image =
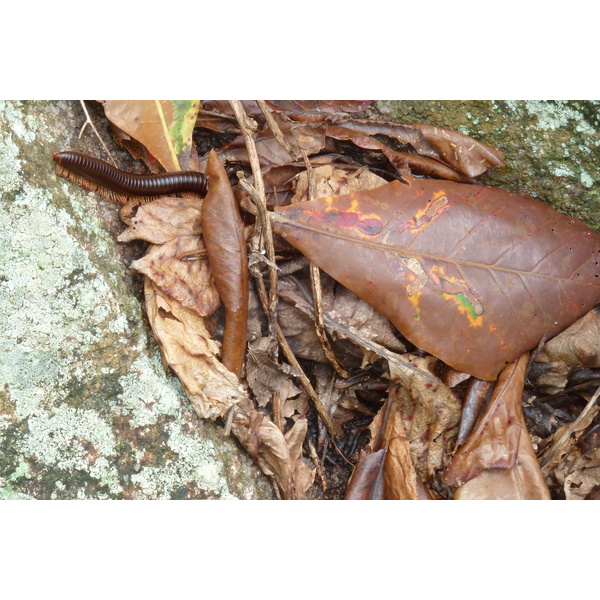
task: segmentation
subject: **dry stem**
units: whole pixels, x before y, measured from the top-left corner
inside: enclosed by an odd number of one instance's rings
[[[326,333],[324,321],[322,299],[322,288],[319,268],[312,262],[310,264],[310,276],[313,299],[313,303],[315,314],[315,323],[316,333],[321,343],[325,355],[335,370],[342,378],[346,379],[351,376],[341,365],[337,359]],[[308,189],[307,190],[309,201],[314,200],[316,196],[316,183],[314,173],[306,153],[303,149],[302,152],[307,172]]]
[[[267,314],[269,325],[269,335],[274,341],[276,336],[275,330],[278,298],[278,279],[271,223],[267,213],[266,199],[259,158],[253,138],[253,134],[257,124],[247,116],[241,102],[232,100],[230,102],[241,130],[244,140],[254,178],[254,186],[250,185],[247,181],[239,181],[249,193],[258,211],[257,233],[262,236],[269,272],[269,300]]]
[[[83,125],[80,131],[78,138],[80,139],[87,125],[90,125],[97,137],[105,151],[108,157],[114,166],[117,167],[117,165],[95,126],[92,121],[84,101],[80,99],[80,103],[86,116],[86,120]]]

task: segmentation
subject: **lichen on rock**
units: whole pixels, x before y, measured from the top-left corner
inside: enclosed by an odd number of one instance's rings
[[[195,415],[178,381],[166,374],[148,328],[114,232],[101,215],[109,209],[98,204],[96,198],[55,177],[52,153],[68,147],[99,156],[101,152],[93,139],[76,143],[72,138],[84,120],[78,104],[70,102],[0,102],[0,302],[3,308],[0,324],[0,498],[69,499],[272,498],[270,485],[246,455],[230,440],[219,436],[212,424],[201,422]]]

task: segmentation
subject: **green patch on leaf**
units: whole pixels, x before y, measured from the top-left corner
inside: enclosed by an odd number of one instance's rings
[[[172,100],[173,110],[173,122],[169,129],[169,133],[174,145],[177,156],[191,144],[192,135],[200,105],[200,101],[193,101],[189,100],[185,101],[178,101]]]

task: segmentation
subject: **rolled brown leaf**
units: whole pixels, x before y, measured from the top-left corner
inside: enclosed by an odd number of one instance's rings
[[[215,151],[211,151],[207,165],[207,173],[209,191],[203,202],[202,213],[202,226],[204,238],[208,252],[209,265],[218,291],[225,308],[226,319],[222,351],[222,363],[240,378],[244,362],[246,344],[248,313],[248,298],[249,290],[246,245],[243,233],[243,224],[235,198],[225,170]]]

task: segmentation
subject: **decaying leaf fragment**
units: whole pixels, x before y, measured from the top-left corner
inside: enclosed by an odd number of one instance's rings
[[[369,445],[370,453],[362,453],[351,478],[345,499],[372,499],[405,500],[432,499],[431,495],[416,473],[411,460],[411,449],[404,426],[397,397],[400,387],[396,382],[390,386],[389,396],[375,417],[370,427],[372,437]]]
[[[201,256],[205,249],[202,239],[198,236],[183,236],[174,238],[163,244],[150,246],[145,256],[133,262],[131,266],[151,279],[155,284],[161,288],[162,293],[176,300],[202,317],[212,315],[220,305],[219,295],[215,286],[206,260],[201,259],[193,260],[184,260],[186,256],[196,253]]]
[[[311,487],[314,480],[315,473],[304,461],[302,455],[302,446],[307,430],[307,421],[305,417],[299,417],[289,431],[284,435],[280,429],[269,419],[263,413],[252,408],[249,399],[240,405],[239,409],[235,412],[232,424],[232,432],[248,452],[257,462],[265,474],[274,478],[283,499],[305,499],[307,490]]]
[[[201,235],[201,211],[202,201],[195,196],[187,196],[182,198],[174,197],[161,197],[149,203],[139,206],[135,215],[130,220],[129,227],[117,238],[119,242],[127,242],[137,239],[145,240],[153,244],[163,244],[177,237],[186,236]]]
[[[337,122],[342,128],[354,132],[354,137],[348,135],[348,139],[358,140],[357,134],[361,134],[363,143],[367,143],[367,136],[376,143],[375,135],[384,135],[392,138],[415,149],[419,155],[438,161],[442,165],[447,165],[457,172],[467,177],[476,177],[491,169],[504,165],[504,152],[458,132],[446,128],[419,123],[407,124],[396,123],[371,119],[344,119]],[[327,128],[327,134],[334,136],[332,128]]]
[[[410,444],[404,427],[399,405],[396,399],[399,389],[399,384],[391,384],[388,398],[374,420],[371,426],[372,438],[371,444],[373,448],[385,448],[386,452],[383,476],[385,495],[385,499],[392,500],[404,500],[431,499],[430,495],[416,473],[412,463]]]
[[[542,338],[551,338],[600,302],[600,235],[576,219],[560,214],[540,201],[481,186],[406,177],[408,185],[396,181],[376,189],[315,200],[277,209],[272,215],[273,229],[323,270],[385,315],[415,346],[430,353],[456,369],[485,380],[494,380],[503,367],[537,345]]]
[[[436,472],[445,467],[447,454],[456,437],[460,414],[460,404],[455,394],[430,372],[433,357],[427,357],[404,355],[413,369],[408,368],[397,362],[389,361],[391,381],[397,385],[394,396],[410,445],[412,463],[419,477],[424,481],[430,481]]]

